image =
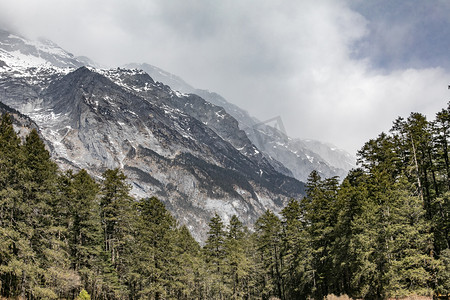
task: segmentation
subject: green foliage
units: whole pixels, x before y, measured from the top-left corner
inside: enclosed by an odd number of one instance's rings
[[[132,229],[133,217],[133,200],[129,193],[131,188],[126,182],[126,177],[120,169],[106,170],[103,174],[104,181],[101,188],[100,207],[100,212],[103,235],[104,246],[103,250],[107,252],[111,259],[111,263],[114,270],[110,275],[115,277],[114,273],[120,276],[127,274],[129,265],[128,261],[128,257],[133,241]],[[125,286],[121,284],[110,287],[111,289],[120,294],[126,290]],[[118,279],[119,283],[125,281],[125,277]]]
[[[214,216],[210,221],[208,235],[204,248],[205,260],[207,264],[207,271],[209,275],[210,286],[208,290],[208,297],[215,299],[224,297],[227,294],[229,294],[228,286],[226,283],[227,278],[225,278],[226,269],[225,260],[226,253],[225,250],[225,230],[223,222],[220,216],[216,212]]]
[[[174,263],[175,253],[174,245],[175,231],[175,220],[165,208],[163,204],[156,198],[154,197],[141,200],[137,205],[137,210],[138,214],[135,221],[135,234],[134,241],[130,258],[130,271],[133,275],[133,281],[138,281],[143,288],[136,288],[133,292],[136,296],[146,298],[164,298],[168,296],[167,292],[176,283],[170,280],[177,267]]]
[[[90,300],[91,298],[88,292],[84,289],[82,289],[76,299],[77,300]]]
[[[216,212],[214,217],[210,219],[209,226],[208,237],[204,249],[208,257],[212,262],[212,264],[220,267],[220,262],[224,256],[224,244],[225,236],[224,225],[222,219]]]
[[[315,271],[313,268],[312,255],[311,240],[303,214],[303,210],[300,202],[292,198],[285,208],[281,211],[283,228],[282,237],[283,266],[282,275],[285,281],[285,295],[286,299],[295,299],[306,298],[313,288]]]
[[[235,214],[231,218],[228,226],[224,244],[225,256],[225,266],[226,264],[225,276],[230,287],[230,299],[242,299],[246,293],[245,291],[247,287],[250,275],[250,269],[251,259],[246,255],[245,246],[246,232],[242,223]]]
[[[437,282],[437,287],[436,289],[439,294],[446,295],[450,294],[450,249],[445,249],[447,250],[442,251],[440,257],[437,274],[438,284]]]
[[[201,247],[192,236],[186,226],[183,226],[176,230],[174,238],[175,242],[172,265],[175,272],[172,274],[172,278],[176,278],[176,284],[174,287],[174,293],[177,299],[192,299],[201,298],[202,292],[202,284],[207,275],[204,268],[205,264],[203,256],[201,254]]]
[[[279,218],[271,211],[267,210],[257,221],[255,225],[255,232],[257,248],[261,256],[261,262],[263,267],[264,277],[264,288],[262,292],[264,298],[274,296],[284,300],[284,285],[282,273],[283,258],[281,253],[282,229],[282,224]]]

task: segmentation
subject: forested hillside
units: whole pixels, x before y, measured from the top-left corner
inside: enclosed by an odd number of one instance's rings
[[[207,240],[202,247],[191,237],[188,228],[179,226],[158,198],[133,199],[129,194],[130,189],[121,170],[104,170],[102,181],[96,182],[85,170],[61,172],[52,161],[37,133],[33,130],[23,142],[15,135],[9,115],[3,116],[0,126],[0,272],[1,296],[8,298],[45,299],[209,299],[268,299],[273,296],[282,299],[321,299],[328,294],[347,294],[353,298],[382,299],[412,295],[450,294],[450,162],[449,158],[450,104],[436,115],[435,121],[428,121],[420,113],[413,113],[406,119],[398,118],[389,133],[383,133],[363,146],[358,154],[360,168],[351,171],[341,184],[337,178],[321,178],[316,171],[309,175],[307,196],[302,199],[292,199],[279,215],[267,210],[249,231],[235,215],[226,225],[217,214],[210,220]]]

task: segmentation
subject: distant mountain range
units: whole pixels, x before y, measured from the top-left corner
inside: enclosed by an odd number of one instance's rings
[[[36,127],[48,145],[53,158],[63,168],[85,169],[97,177],[107,168],[122,168],[128,177],[136,197],[158,196],[181,224],[186,224],[199,241],[205,237],[208,219],[217,211],[226,222],[234,213],[248,226],[267,209],[279,211],[290,198],[301,198],[305,193],[304,180],[314,168],[326,177],[344,175],[353,165],[354,159],[348,154],[318,141],[304,141],[287,137],[280,130],[252,118],[249,114],[216,94],[192,88],[181,79],[155,67],[145,64],[113,69],[99,69],[96,64],[86,57],[76,57],[47,40],[33,41],[0,29],[0,101],[4,104],[1,111],[14,111],[17,128]]]

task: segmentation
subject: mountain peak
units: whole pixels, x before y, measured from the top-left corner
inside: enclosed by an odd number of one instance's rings
[[[12,33],[4,29],[0,31],[0,60],[4,61],[8,66],[15,67],[27,67],[50,66],[60,68],[76,68],[84,65],[83,63],[75,59],[72,54],[64,50],[55,43],[47,39],[30,40],[20,35]]]

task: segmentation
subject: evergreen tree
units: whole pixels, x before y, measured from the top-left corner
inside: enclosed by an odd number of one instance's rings
[[[79,284],[78,276],[70,270],[70,255],[65,242],[63,238],[65,231],[57,221],[60,215],[59,207],[58,178],[58,166],[50,159],[50,155],[36,130],[32,130],[27,136],[22,147],[24,155],[24,159],[22,168],[23,174],[23,200],[29,208],[29,214],[25,223],[30,228],[29,235],[30,246],[35,254],[33,261],[34,266],[38,268],[32,277],[24,276],[30,283],[30,292],[34,297],[57,298],[68,293]]]
[[[446,191],[450,191],[450,166],[449,151],[450,129],[450,103],[449,101],[447,108],[442,109],[441,111],[436,114],[436,120],[432,123],[433,129],[434,138],[436,162],[438,169],[442,178],[440,183],[441,185],[441,189]]]
[[[20,140],[14,130],[11,117],[7,114],[3,114],[1,119],[0,126],[0,141],[1,139],[0,148],[0,187],[3,191],[18,184],[20,171],[18,168],[20,164],[20,160],[23,159],[19,153],[20,151]],[[6,220],[7,211],[5,211],[7,205],[2,205],[2,209],[0,212],[2,220]]]
[[[306,298],[311,292],[313,284],[312,253],[312,249],[310,244],[311,240],[307,230],[306,225],[303,219],[303,212],[300,204],[296,199],[291,199],[285,208],[281,211],[283,229],[282,238],[283,244],[282,249],[284,265],[283,270],[283,277],[285,281],[285,295],[286,299],[295,299]]]
[[[433,231],[438,255],[446,249],[450,249],[450,192],[447,192],[433,200],[432,205],[435,209],[436,213],[434,214],[432,219],[433,223]]]
[[[425,211],[420,198],[416,196],[412,196],[408,184],[402,180],[394,184],[394,188],[392,196],[384,212],[386,225],[384,227],[382,233],[387,235],[383,240],[386,250],[386,255],[388,266],[383,278],[386,282],[385,292],[385,296],[394,297],[402,297],[412,295],[431,295],[432,274],[431,266],[435,264],[431,255],[433,247],[430,223],[425,217]]]
[[[194,239],[186,226],[182,226],[176,230],[176,244],[174,257],[173,268],[176,273],[174,277],[179,284],[174,289],[175,298],[183,300],[194,299],[202,299],[203,286],[202,283],[208,275],[206,272],[204,267],[205,263],[201,254],[201,248],[197,241]]]
[[[436,172],[433,159],[433,152],[431,126],[424,115],[417,113],[412,113],[406,121],[399,117],[395,122],[391,131],[396,139],[396,148],[402,150],[404,154],[404,164],[409,167],[404,174],[410,176],[411,181],[416,183],[418,194],[424,203],[427,214],[427,218],[431,219],[433,212],[431,205],[432,199],[439,195],[439,191],[436,176]]]
[[[439,265],[437,274],[437,278],[438,280],[436,290],[437,294],[443,295],[447,295],[450,294],[450,249],[445,249],[445,250],[441,252],[439,259]]]
[[[175,239],[175,228],[176,222],[160,201],[156,197],[143,199],[136,204],[138,213],[135,224],[135,233],[131,260],[128,262],[132,265],[131,270],[130,290],[133,297],[138,297],[156,299],[165,299],[174,291],[177,282],[175,266],[175,251],[174,247]]]
[[[258,239],[257,235],[252,233],[246,228],[245,232],[244,251],[245,255],[248,260],[248,276],[241,278],[245,281],[243,282],[244,294],[244,299],[261,299],[265,289],[265,284],[267,277],[265,271],[265,263],[263,259],[264,258],[258,248]]]
[[[209,221],[208,237],[203,248],[195,241],[185,226],[178,228],[176,222],[160,201],[154,197],[133,201],[124,173],[118,169],[105,171],[103,182],[99,186],[84,169],[76,173],[68,171],[62,175],[34,129],[23,141],[15,134],[10,116],[4,115],[0,121],[0,297],[30,299],[72,299],[76,298],[109,299],[268,299],[275,296],[281,300],[290,299],[322,298],[331,293],[338,294],[345,293],[355,298],[375,299],[398,298],[413,295],[445,294],[449,292],[450,173],[448,148],[450,123],[449,107],[439,112],[434,122],[428,122],[423,114],[413,113],[406,119],[397,118],[389,135],[384,133],[366,143],[358,154],[359,169],[352,170],[341,184],[334,178],[322,179],[315,170],[310,174],[307,184],[307,196],[300,201],[292,199],[281,212],[281,219],[268,209],[256,222],[253,235],[234,215],[226,228],[218,213]]]
[[[102,241],[99,205],[96,201],[97,194],[99,190],[98,186],[92,178],[88,174],[83,168],[75,175],[69,174],[71,178],[70,192],[69,196],[71,200],[70,209],[72,219],[70,228],[71,236],[70,241],[71,255],[74,260],[73,266],[76,271],[85,268],[90,269],[94,263],[91,259],[98,256],[101,249]]]
[[[229,292],[226,287],[225,282],[225,245],[224,247],[225,239],[225,230],[223,222],[220,216],[216,213],[210,220],[209,225],[208,237],[203,248],[207,265],[209,276],[207,279],[209,281],[207,295],[208,298],[223,299]]]
[[[439,187],[442,192],[436,199],[433,199],[431,205],[434,212],[433,217],[433,229],[435,240],[435,249],[438,255],[442,250],[450,248],[450,205],[449,201],[450,185],[450,170],[449,151],[450,129],[450,101],[447,108],[442,110],[436,115],[436,119],[433,124],[435,147],[434,153],[437,167]]]
[[[268,210],[255,222],[255,231],[257,247],[263,265],[264,287],[262,294],[263,299],[268,299],[272,296],[275,296],[283,300],[285,299],[284,290],[284,285],[282,273],[283,265],[281,249],[282,228],[280,220],[272,211]]]
[[[251,263],[245,252],[245,229],[242,223],[236,215],[232,215],[225,238],[224,246],[225,250],[225,262],[227,266],[226,273],[226,278],[228,278],[231,294],[230,299],[243,299],[245,294],[246,284],[248,281],[249,272]]]
[[[133,218],[133,198],[129,195],[130,187],[126,182],[126,177],[120,169],[106,170],[103,174],[104,179],[101,188],[100,211],[103,235],[104,249],[109,257],[108,261],[110,262],[112,267],[106,273],[111,284],[108,288],[110,294],[114,294],[114,297],[123,297],[127,293],[125,283],[127,279],[125,277],[128,273],[128,258],[133,242],[132,228]]]
[[[332,258],[332,247],[335,237],[335,233],[334,228],[337,221],[337,204],[338,181],[336,177],[322,180],[315,170],[310,175],[307,182],[307,197],[303,198],[304,215],[307,228],[310,239],[310,246],[312,250],[313,285],[313,294],[317,297],[323,297],[332,292],[336,289],[336,276]]]
[[[20,144],[20,140],[17,136],[13,127],[11,117],[7,114],[3,114],[0,125],[0,238],[0,267],[1,295],[8,297],[16,297],[20,295],[24,296],[28,289],[29,284],[27,278],[35,269],[32,264],[33,252],[29,243],[30,233],[32,229],[25,223],[30,212],[30,207],[22,201],[21,169],[23,159],[24,159]]]
[[[364,207],[368,199],[367,180],[369,179],[362,169],[356,169],[350,171],[342,183],[338,192],[337,209],[337,222],[335,226],[335,239],[332,246],[333,261],[335,261],[335,274],[337,274],[337,288],[340,292],[357,298],[359,294],[358,289],[365,284],[363,272],[367,271],[365,262],[367,252],[358,251],[361,249],[355,249],[355,244],[358,242],[364,243],[361,245],[370,246],[365,244],[363,240],[357,239],[362,237],[361,234],[365,227],[359,227],[359,219],[362,215],[364,211]],[[357,264],[361,261],[362,265]]]

